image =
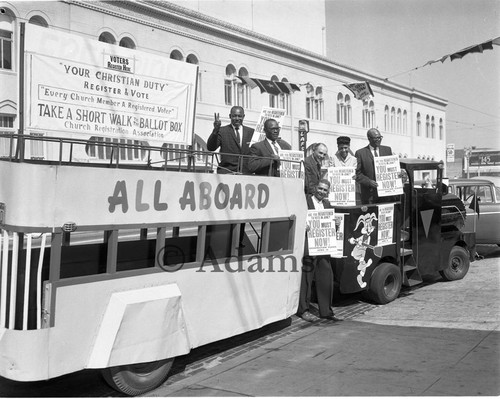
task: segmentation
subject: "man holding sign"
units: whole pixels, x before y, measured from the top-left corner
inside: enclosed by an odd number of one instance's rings
[[[316,287],[316,293],[319,309],[320,318],[335,321],[341,321],[334,314],[331,307],[333,297],[334,277],[329,255],[309,256],[309,250],[308,241],[306,238],[302,271],[299,304],[297,315],[306,321],[313,322],[318,319],[309,310],[312,291],[312,283],[314,278]],[[327,198],[330,187],[329,180],[323,179],[317,184],[314,195],[306,195],[308,210],[320,210],[332,208]],[[307,231],[311,230],[308,226]]]
[[[376,128],[372,128],[367,131],[367,136],[369,141],[369,145],[356,151],[355,155],[357,160],[356,179],[360,185],[361,195],[361,204],[372,204],[380,202],[377,190],[378,184],[376,180],[376,172],[374,160],[376,157],[392,155],[392,149],[387,146],[382,146],[381,143],[383,137]]]
[[[248,173],[247,167],[248,159],[236,156],[239,155],[249,155],[249,144],[254,133],[254,129],[243,126],[243,121],[245,116],[244,109],[239,106],[232,106],[229,116],[232,124],[221,127],[221,123],[218,113],[214,113],[214,128],[210,136],[207,141],[207,149],[210,151],[215,151],[220,147],[221,157],[217,172],[220,174],[227,174],[241,172],[244,174]],[[230,155],[235,153],[235,156]]]

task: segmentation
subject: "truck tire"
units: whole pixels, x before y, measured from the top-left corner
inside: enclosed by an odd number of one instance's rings
[[[114,389],[119,392],[132,396],[140,395],[152,390],[164,382],[171,368],[174,358],[144,363],[119,366],[110,367],[102,370],[102,374],[106,382]]]
[[[372,275],[368,291],[369,298],[379,304],[386,304],[396,299],[400,293],[402,282],[402,278],[400,270],[396,265],[389,263],[382,263],[377,266]]]
[[[470,264],[469,255],[466,249],[459,246],[454,246],[450,252],[448,263],[447,267],[439,272],[440,274],[445,280],[450,281],[462,279],[467,273],[469,269]]]

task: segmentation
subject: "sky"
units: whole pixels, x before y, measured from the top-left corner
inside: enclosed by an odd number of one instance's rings
[[[462,49],[500,36],[500,0],[327,0],[327,55],[334,61],[406,86],[435,95],[448,101],[446,121],[447,144],[452,142],[457,150],[468,147],[500,149],[500,45],[480,53],[469,54],[461,59],[435,63],[422,68],[418,68],[427,62]]]

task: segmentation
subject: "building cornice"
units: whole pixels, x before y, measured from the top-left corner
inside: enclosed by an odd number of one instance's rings
[[[447,106],[447,101],[434,95],[401,85],[351,67],[337,63],[326,57],[230,23],[166,1],[156,0],[123,0],[103,1],[65,0],[65,2],[94,10],[149,26],[209,44],[221,47],[270,61],[276,62],[276,54],[289,61],[279,60],[284,65],[305,71],[311,71],[305,66],[312,66],[321,70],[314,73],[329,79],[335,74],[335,79],[343,83],[354,81],[369,81],[371,85],[380,89],[391,91],[417,99],[430,102],[442,107]],[[159,19],[155,21],[153,15],[157,15],[181,26],[190,27],[194,30],[227,39],[227,43],[211,39],[177,28],[173,28],[161,23]],[[128,8],[134,8],[143,13],[150,13],[151,19],[145,20],[126,13],[120,6]],[[229,44],[236,41],[261,50],[267,54],[254,52]],[[294,60],[304,64],[299,65]]]

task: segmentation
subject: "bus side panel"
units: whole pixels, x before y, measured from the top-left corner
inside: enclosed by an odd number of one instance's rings
[[[102,368],[130,363],[140,363],[146,361],[166,359],[189,352],[190,348],[181,303],[181,295],[178,287],[174,284],[160,286],[122,292],[112,294],[108,304],[87,368]]]
[[[50,378],[48,360],[49,344],[49,329],[31,330],[11,330],[0,328],[0,376],[17,381],[30,381],[45,380]]]

